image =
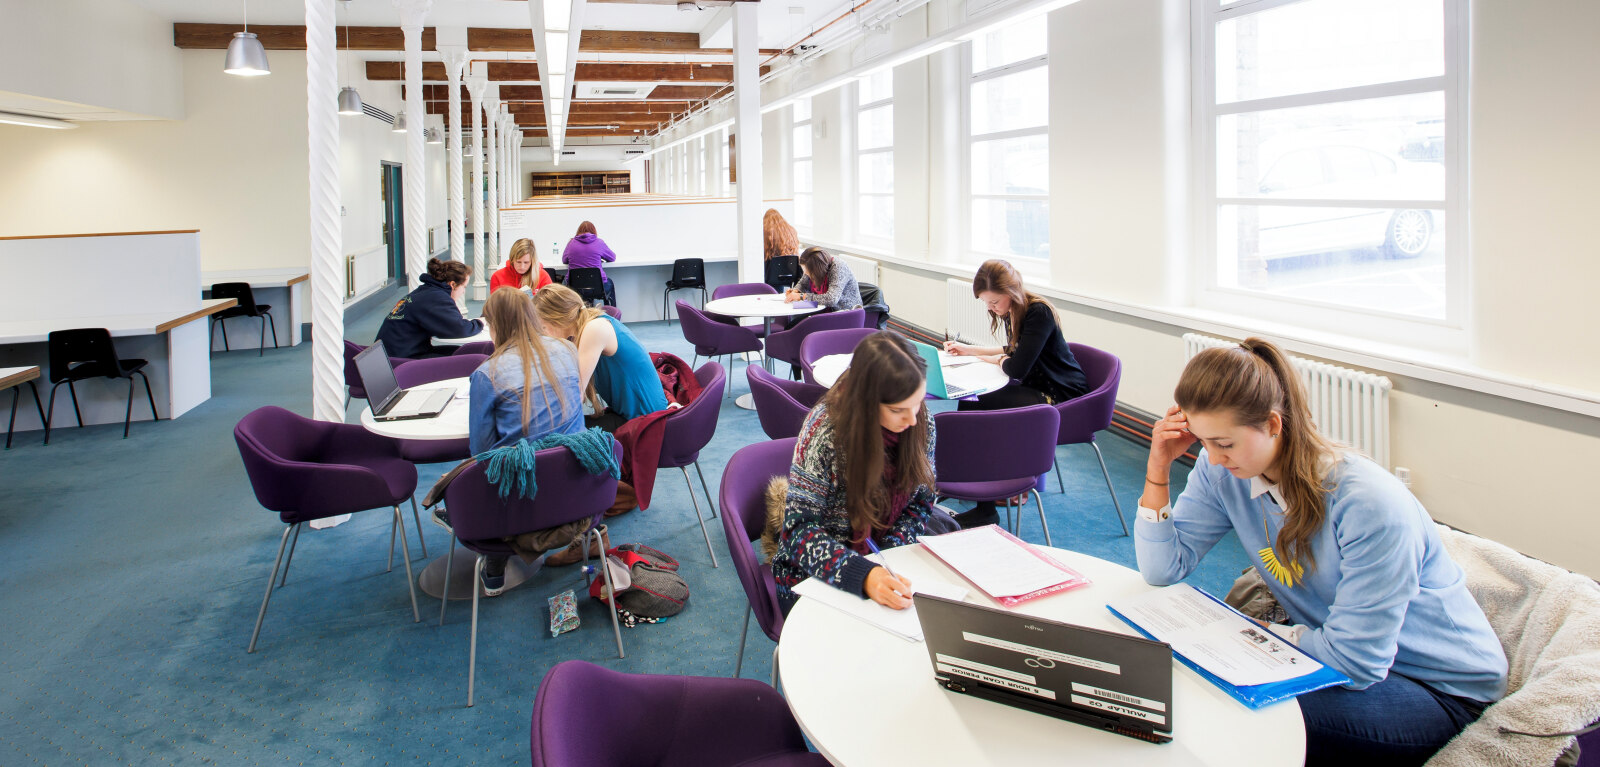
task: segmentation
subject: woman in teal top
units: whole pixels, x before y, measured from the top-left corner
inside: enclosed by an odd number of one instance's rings
[[[648,352],[624,324],[600,310],[587,306],[575,292],[561,285],[551,285],[534,296],[537,316],[545,334],[553,337],[570,339],[577,345],[581,382],[585,392],[603,399],[608,410],[603,413],[598,405],[592,423],[613,432],[625,421],[653,412],[666,409],[668,404],[663,387]]]

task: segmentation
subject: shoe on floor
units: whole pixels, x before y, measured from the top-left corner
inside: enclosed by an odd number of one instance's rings
[[[999,520],[997,510],[992,506],[980,506],[971,510],[953,515],[955,519],[962,529],[970,529],[991,524],[997,524]]]
[[[497,563],[492,560],[486,560],[482,569],[480,577],[480,585],[485,597],[495,597],[505,592],[505,561],[501,560]],[[490,572],[495,569],[499,572]]]
[[[431,512],[431,519],[433,523],[448,531],[454,532],[450,523],[448,515],[448,510],[442,506],[434,508]]]
[[[544,565],[557,567],[573,565],[583,560],[583,550],[582,545],[584,538],[580,537],[563,550],[547,556]],[[598,545],[591,543],[589,550],[590,557],[598,559],[611,547],[607,528],[602,524],[599,528],[600,536],[600,541]]]

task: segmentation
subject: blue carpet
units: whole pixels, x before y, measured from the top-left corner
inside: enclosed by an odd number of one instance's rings
[[[125,441],[113,425],[60,429],[45,448],[38,433],[24,433],[0,459],[0,486],[6,489],[0,526],[0,764],[526,764],[529,715],[538,681],[554,663],[577,657],[623,671],[722,676],[732,674],[745,602],[717,521],[707,521],[723,567],[712,569],[681,473],[661,473],[652,507],[611,521],[613,543],[642,541],[678,557],[693,591],[690,608],[664,624],[623,630],[628,658],[618,661],[605,611],[591,600],[580,599],[581,630],[550,638],[545,598],[583,583],[576,568],[542,570],[530,583],[481,605],[476,707],[464,709],[470,603],[453,603],[445,627],[436,626],[438,602],[418,592],[423,622],[413,624],[398,554],[394,573],[384,573],[390,518],[381,510],[361,513],[344,526],[302,533],[287,586],[274,593],[257,653],[244,653],[283,526],[256,503],[232,439],[231,428],[247,411],[268,404],[309,412],[310,345],[258,355],[251,349],[213,357],[213,398],[176,421],[136,423]],[[1091,448],[1077,445],[1059,450],[1067,491],[1043,494],[1055,544],[1133,566],[1133,540],[1122,536]],[[736,408],[729,397],[721,409],[719,429],[700,461],[713,494],[730,454],[763,436],[754,413]],[[1100,442],[1130,521],[1145,462],[1144,447],[1109,435]],[[1231,534],[1189,580],[1213,591],[1225,590],[1248,560]],[[654,322],[631,326],[648,348],[691,356],[678,326]],[[772,644],[752,626],[743,675],[767,680]],[[386,307],[349,320],[346,336],[364,344],[372,339]],[[430,556],[444,554],[446,534],[423,520]],[[1043,542],[1031,505],[1022,525],[1025,539]],[[735,396],[748,390],[742,363],[729,374]],[[414,567],[425,565],[408,512]],[[423,490],[447,467],[421,467]]]

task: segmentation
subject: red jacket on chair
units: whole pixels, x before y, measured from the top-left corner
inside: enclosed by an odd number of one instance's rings
[[[634,486],[640,509],[648,508],[665,432],[665,418],[678,407],[686,406],[701,394],[700,385],[689,365],[673,354],[654,352],[650,356],[660,377],[669,405],[667,409],[653,412],[629,420],[618,429],[615,436],[623,447],[622,480]]]

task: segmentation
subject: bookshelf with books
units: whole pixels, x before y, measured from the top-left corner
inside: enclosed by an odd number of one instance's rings
[[[534,172],[530,174],[532,196],[537,197],[545,196],[607,194],[627,193],[631,192],[631,175],[625,171],[592,172]]]

